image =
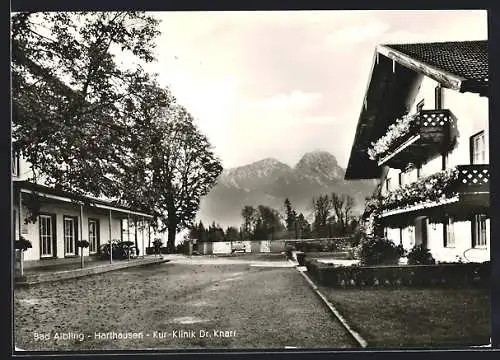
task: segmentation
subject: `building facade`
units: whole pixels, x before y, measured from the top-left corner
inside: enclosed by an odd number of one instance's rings
[[[101,245],[112,242],[131,241],[135,243],[139,250],[140,255],[145,254],[145,249],[151,241],[151,230],[149,223],[152,215],[136,210],[114,205],[111,201],[88,197],[78,196],[73,193],[59,190],[43,185],[42,180],[35,183],[28,180],[32,178],[31,165],[17,155],[13,155],[12,164],[13,195],[12,232],[14,240],[19,240],[21,236],[31,242],[32,247],[23,253],[25,267],[41,267],[58,263],[79,261],[82,249],[84,257],[93,257],[98,255]],[[81,249],[77,247],[77,240],[85,240],[89,241],[89,247]]]
[[[391,45],[380,45],[376,50],[370,82],[364,101],[345,179],[376,178],[380,180],[379,193],[368,201],[369,209],[364,213],[370,217],[371,210],[376,210],[377,220],[385,237],[409,249],[416,245],[422,245],[429,249],[435,259],[442,262],[465,261],[486,261],[490,259],[489,168],[488,85],[488,58],[486,41],[456,42]]]

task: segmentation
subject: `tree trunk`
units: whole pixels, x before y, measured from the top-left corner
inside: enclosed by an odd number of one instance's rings
[[[175,239],[176,235],[177,225],[174,221],[169,220],[168,231],[167,250],[170,254],[175,252]]]

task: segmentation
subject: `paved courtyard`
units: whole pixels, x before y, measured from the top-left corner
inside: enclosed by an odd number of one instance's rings
[[[225,257],[173,257],[169,263],[117,271],[76,279],[38,285],[15,290],[15,341],[17,347],[27,350],[175,349],[253,348],[282,349],[287,347],[306,348],[355,348],[356,344],[310,288],[302,276],[284,260],[282,255],[251,255],[244,254]]]

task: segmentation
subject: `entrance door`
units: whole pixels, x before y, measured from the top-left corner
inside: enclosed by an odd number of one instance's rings
[[[423,245],[426,249],[428,246],[428,221],[427,217],[420,217],[415,220],[415,244],[418,245]]]

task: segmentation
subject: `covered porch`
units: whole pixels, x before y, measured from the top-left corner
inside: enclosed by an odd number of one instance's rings
[[[18,240],[22,237],[31,243],[31,247],[23,252],[16,251],[16,268],[23,267],[23,271],[33,269],[58,269],[73,268],[80,265],[83,255],[84,263],[90,266],[117,261],[112,254],[103,260],[101,250],[106,244],[110,247],[114,244],[129,240],[137,249],[138,256],[143,258],[146,253],[146,248],[152,240],[151,215],[139,210],[115,205],[110,202],[92,198],[79,196],[44,186],[23,181],[14,183],[15,202],[13,208],[13,241]],[[88,241],[88,247],[82,248],[77,245],[80,240]]]

